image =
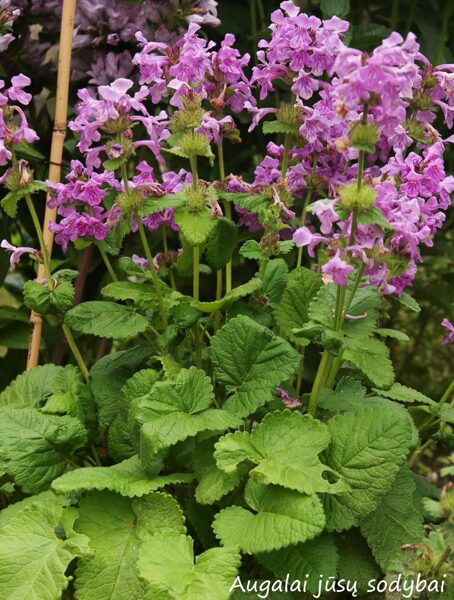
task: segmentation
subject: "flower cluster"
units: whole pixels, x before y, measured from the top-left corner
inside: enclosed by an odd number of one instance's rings
[[[28,122],[25,114],[21,106],[27,106],[33,97],[23,89],[30,85],[31,80],[23,74],[12,77],[10,87],[5,87],[5,81],[0,80],[0,166],[4,166],[11,160],[15,146],[23,142],[32,143],[38,139],[36,132],[28,126]],[[2,178],[2,184],[6,181],[5,174]]]

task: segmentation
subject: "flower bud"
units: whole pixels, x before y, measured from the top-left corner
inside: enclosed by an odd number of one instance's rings
[[[376,196],[376,192],[371,186],[363,185],[358,190],[357,183],[347,184],[341,187],[339,192],[340,196],[340,205],[352,211],[354,210],[364,211],[370,208],[374,203]]]
[[[25,160],[21,159],[10,169],[6,180],[5,184],[8,189],[12,191],[17,191],[22,188],[26,188],[32,179],[32,171],[30,170],[28,162]]]
[[[278,110],[276,115],[278,120],[283,123],[292,127],[298,127],[300,124],[300,115],[302,114],[302,110],[296,106],[292,104],[282,104]]]
[[[199,133],[191,133],[193,132],[185,134],[180,141],[180,147],[182,151],[186,156],[190,157],[201,156],[205,156],[209,154],[209,143],[206,137]]]
[[[199,185],[195,187],[191,184],[184,187],[184,193],[186,204],[189,210],[194,211],[199,211],[206,206],[207,202],[207,190],[203,187]]]
[[[122,212],[128,212],[139,209],[143,203],[143,197],[139,189],[134,189],[134,188],[126,191],[118,196],[118,204]]]
[[[350,138],[351,146],[359,150],[370,152],[375,152],[375,145],[378,140],[379,134],[377,126],[373,123],[358,123],[350,130]]]
[[[185,132],[189,129],[195,129],[201,126],[204,114],[204,110],[199,107],[194,108],[185,108],[176,112],[172,115],[170,128],[173,133],[181,133]]]
[[[210,215],[212,219],[223,216],[223,213],[221,208],[217,200],[215,198],[211,203]]]

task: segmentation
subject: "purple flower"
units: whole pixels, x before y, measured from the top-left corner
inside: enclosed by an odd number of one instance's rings
[[[454,346],[454,325],[446,318],[442,320],[441,325],[445,328],[446,328],[448,332],[448,336],[447,337],[443,339],[442,344],[446,345],[449,344],[453,344]]]
[[[311,232],[309,228],[304,226],[295,231],[293,234],[293,240],[297,248],[298,247],[303,247],[308,246],[308,250],[309,256],[314,257],[314,247],[320,243],[324,242],[328,242],[328,238]]]
[[[19,262],[23,254],[28,254],[32,255],[36,257],[38,255],[38,251],[36,249],[29,247],[16,247],[4,239],[1,243],[0,247],[7,251],[11,253],[10,260],[10,267],[12,271],[15,268]]]
[[[338,249],[334,257],[329,260],[326,264],[322,266],[322,273],[331,277],[333,282],[337,285],[347,285],[349,275],[354,272],[354,268],[343,260],[342,261],[340,248]]]
[[[277,393],[281,399],[284,405],[288,408],[297,408],[301,406],[302,404],[300,398],[292,398],[287,391],[286,391],[282,388],[277,387],[276,390]]]

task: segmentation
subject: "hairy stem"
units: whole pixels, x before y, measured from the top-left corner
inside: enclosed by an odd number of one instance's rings
[[[78,348],[71,331],[67,325],[63,323],[62,328],[67,340],[71,350],[78,365],[84,379],[87,384],[89,380],[89,372],[84,360]]]
[[[193,249],[193,296],[196,301],[199,301],[199,290],[200,268],[200,246],[194,246]]]
[[[53,285],[51,271],[49,256],[47,248],[44,240],[43,233],[39,219],[34,206],[33,202],[29,193],[28,192],[25,196],[28,209],[32,219],[40,245],[40,249],[43,261],[47,283],[49,289],[53,289]]]
[[[319,394],[324,384],[326,377],[331,365],[332,361],[332,356],[325,350],[323,353],[317,372],[312,389],[309,402],[308,411],[310,415],[315,416],[317,409]]]

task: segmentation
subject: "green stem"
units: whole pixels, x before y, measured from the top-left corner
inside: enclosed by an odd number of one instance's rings
[[[353,287],[345,305],[343,313],[345,317],[351,305],[353,300],[362,278],[364,273],[365,268],[365,264],[363,263],[362,263],[358,270],[358,271]]]
[[[347,287],[346,285],[342,285],[337,287],[336,301],[334,317],[334,323],[336,331],[340,331],[342,324],[344,311],[343,310],[345,298]]]
[[[223,185],[225,178],[225,168],[223,146],[222,137],[218,146],[218,154],[219,172],[221,184]],[[232,289],[232,261],[230,260],[226,265],[226,293],[229,293]],[[224,201],[223,205],[226,218],[231,221],[232,219],[232,214],[231,205],[229,201]]]
[[[199,290],[200,268],[200,246],[194,246],[193,249],[193,296],[196,301],[199,301]]]
[[[165,310],[160,282],[155,265],[154,264],[151,252],[142,221],[136,209],[134,212],[142,244],[149,267],[158,302],[159,310],[164,329],[168,326],[168,322]]]
[[[223,278],[223,273],[222,269],[217,270],[216,300],[220,300],[222,298]],[[214,329],[216,332],[219,328],[220,322],[220,311],[217,311],[215,315],[214,324]]]
[[[77,363],[84,379],[87,384],[89,380],[89,372],[84,360],[77,346],[71,331],[66,324],[62,324],[62,328],[69,345]]]
[[[225,167],[224,160],[223,143],[222,136],[218,145],[218,153],[219,173],[221,185],[224,182],[225,178]]]
[[[397,29],[399,20],[399,0],[393,0],[392,3],[391,27],[393,31]]]
[[[99,245],[98,247],[99,251],[103,261],[109,274],[113,282],[118,282],[119,280],[106,253]]]
[[[301,357],[300,364],[298,372],[296,388],[296,391],[297,397],[300,397],[302,384],[302,380],[304,361],[304,347],[301,347],[300,351]]]
[[[168,255],[168,247],[167,232],[167,228],[165,224],[162,228],[162,237],[164,253]],[[172,268],[173,267],[169,267],[169,278],[172,290],[176,290],[177,289],[174,275]]]
[[[47,249],[44,239],[42,230],[41,225],[32,200],[30,194],[26,193],[25,197],[28,209],[30,213],[36,232],[39,241],[41,253],[46,274],[47,284],[49,289],[53,289],[53,285],[51,272],[49,255]]]
[[[198,176],[197,165],[197,157],[195,156],[191,156],[189,160],[190,160],[190,163],[193,180],[193,188],[197,190],[198,184],[198,180],[199,180]]]
[[[331,365],[332,361],[332,356],[325,350],[323,353],[317,372],[312,389],[309,402],[308,411],[310,415],[315,416],[317,410],[318,400],[319,394],[324,384],[325,379]]]
[[[301,217],[301,226],[304,226],[307,213],[308,207],[309,206],[312,194],[312,189],[308,188],[304,202]],[[303,246],[302,246],[298,249],[297,268],[301,267],[302,263],[303,251]]]
[[[358,163],[357,184],[357,191],[361,190],[363,177],[365,162],[365,155],[366,155],[365,151],[361,150],[359,154]]]
[[[454,394],[454,379],[450,384],[445,391],[438,404],[439,406],[440,407],[444,405],[451,395],[452,394]]]
[[[284,150],[281,169],[281,176],[282,180],[285,179],[287,172],[289,161],[289,154],[291,146],[291,136],[287,133],[286,132],[284,139]]]

